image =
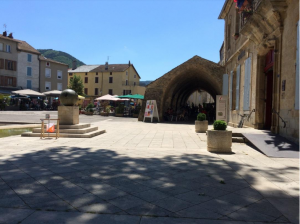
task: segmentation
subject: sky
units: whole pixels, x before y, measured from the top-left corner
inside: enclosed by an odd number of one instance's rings
[[[14,38],[25,41],[37,49],[52,49],[66,52],[89,65],[103,64],[107,61],[111,64],[127,64],[130,60],[143,80],[154,80],[196,55],[217,63],[219,62],[219,51],[224,39],[224,21],[217,19],[226,0],[50,0],[0,0],[2,9],[12,9],[10,10],[1,10],[0,19],[0,34],[5,30],[3,25],[6,24],[6,30],[13,33]]]

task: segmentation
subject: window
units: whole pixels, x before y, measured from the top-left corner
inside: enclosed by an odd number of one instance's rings
[[[112,72],[110,72],[110,75],[112,75]]]
[[[126,71],[126,76],[128,76],[128,71]]]
[[[95,88],[95,94],[97,97],[98,93],[98,88]]]
[[[136,78],[136,74],[135,73],[134,78]]]
[[[127,86],[128,85],[128,81],[127,79],[125,85]]]
[[[231,37],[232,39],[231,34],[232,36],[231,31],[231,18],[228,20],[226,32],[227,36],[226,34],[227,38],[227,43],[226,41],[227,45],[227,49],[230,49],[231,47]]]
[[[11,52],[11,48],[10,45],[6,45],[6,52],[10,52],[9,53]]]
[[[87,95],[88,95],[88,89],[86,88],[84,88],[84,94]]]
[[[6,60],[6,70],[14,70],[14,62],[9,60]]]
[[[231,71],[229,79],[230,79],[229,86],[229,111],[233,110],[232,109],[232,98],[233,90],[232,92],[233,82],[233,71]]]
[[[131,90],[123,90],[123,95],[126,95],[131,94]]]
[[[98,77],[95,77],[95,83],[98,83]]]
[[[98,72],[96,72],[96,75],[98,75]]]
[[[238,110],[239,110],[239,106],[240,92],[240,73],[241,69],[240,65],[238,65],[236,73],[236,105],[235,109]]]
[[[85,83],[88,83],[88,77],[85,77]]]
[[[27,76],[32,76],[32,68],[31,67],[27,67]]]
[[[49,67],[50,67],[50,62],[46,62],[46,66]]]
[[[136,82],[134,82],[134,86],[136,86]]]
[[[87,76],[87,73],[84,74]]]
[[[249,57],[249,58],[245,60],[245,69],[244,86],[244,95],[243,106],[243,110],[246,111],[250,110],[250,96],[251,78],[251,57]]]
[[[30,54],[27,55],[27,60],[28,62],[32,62],[32,55]]]
[[[7,86],[13,86],[13,78],[11,77],[7,77]]]
[[[73,73],[69,73],[69,76],[73,76]]]
[[[51,78],[51,69],[49,68],[45,68],[45,77],[47,78]]]
[[[57,83],[57,90],[62,91],[62,83]]]
[[[62,79],[62,71],[58,70],[57,71],[57,79]]]
[[[110,89],[108,90],[108,94],[113,95],[113,91],[114,90]]]
[[[0,51],[3,51],[3,43],[0,43]]]
[[[109,83],[113,83],[113,77],[109,77]]]
[[[45,89],[48,90],[46,91],[51,90],[51,82],[45,82]]]
[[[27,89],[31,89],[32,88],[31,81],[32,80],[27,80]]]
[[[4,59],[1,59],[0,57],[0,69],[4,69]]]

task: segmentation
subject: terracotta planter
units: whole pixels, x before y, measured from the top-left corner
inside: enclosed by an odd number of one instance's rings
[[[232,144],[232,131],[222,130],[207,130],[207,149],[209,152],[226,153],[230,153],[232,152],[231,148]]]
[[[206,120],[203,121],[195,120],[195,132],[198,133],[205,133],[207,131],[208,127],[208,121]]]
[[[121,114],[117,114],[116,112],[115,116],[118,117],[123,117],[125,115]]]
[[[103,116],[108,116],[108,113],[106,112],[101,112],[100,115]]]

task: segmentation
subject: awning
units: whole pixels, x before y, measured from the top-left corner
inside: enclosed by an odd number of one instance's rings
[[[59,97],[60,96],[62,91],[56,90],[52,90],[50,91],[45,92],[42,94],[44,94],[48,97]]]
[[[129,95],[118,96],[118,98],[122,98],[137,99],[144,99],[144,96],[139,94],[133,94],[135,95],[127,94]]]
[[[78,99],[82,100],[86,98],[85,97],[80,95],[78,95]]]
[[[25,89],[23,90],[11,91],[12,94],[17,94],[25,96],[40,97],[44,97],[46,96],[42,93],[29,89]]]
[[[112,101],[123,101],[128,99],[122,99],[116,98],[119,96],[115,95],[113,96],[109,94],[102,96],[95,99],[95,100],[99,100]]]

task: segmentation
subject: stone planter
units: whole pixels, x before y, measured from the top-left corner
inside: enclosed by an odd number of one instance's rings
[[[206,120],[203,121],[195,120],[195,132],[198,133],[205,133],[207,131],[208,127],[208,121]]]
[[[231,148],[232,144],[232,131],[222,130],[207,130],[207,149],[209,152],[226,153],[230,153],[232,152]]]
[[[103,116],[108,116],[108,113],[106,112],[101,112],[100,115]]]
[[[123,117],[125,115],[121,114],[117,114],[116,112],[115,116],[118,117]]]

